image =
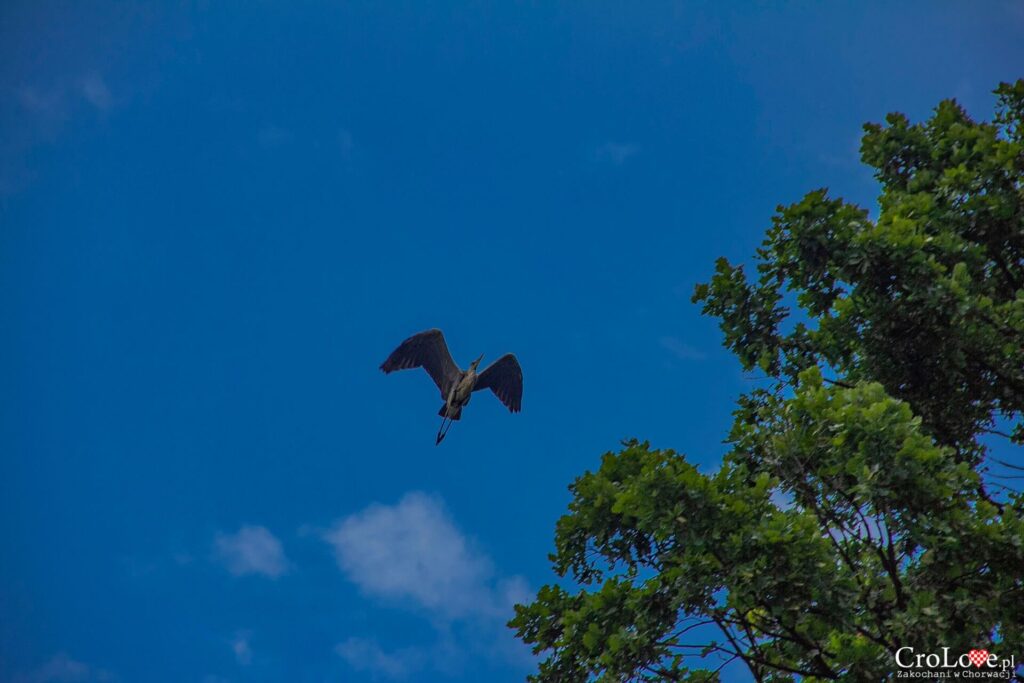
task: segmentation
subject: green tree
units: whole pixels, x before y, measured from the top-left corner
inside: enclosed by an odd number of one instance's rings
[[[633,441],[572,483],[570,510],[557,524],[554,569],[572,582],[542,587],[532,605],[519,606],[511,625],[543,658],[534,681],[639,680],[714,681],[721,662],[742,660],[757,681],[889,679],[895,650],[907,644],[920,652],[985,647],[1008,654],[1024,652],[1024,496],[992,479],[983,437],[1024,441],[1024,80],[998,87],[999,106],[993,123],[975,123],[953,100],[941,102],[927,122],[913,125],[900,113],[866,126],[861,151],[881,185],[878,218],[819,189],[778,212],[756,257],[757,279],[722,259],[710,283],[698,285],[693,299],[720,322],[726,343],[747,370],[758,368],[770,378],[766,385],[739,397],[729,450],[716,474],[703,475],[680,454]]]

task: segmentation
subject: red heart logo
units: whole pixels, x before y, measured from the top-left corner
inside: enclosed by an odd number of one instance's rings
[[[972,649],[968,654],[968,658],[973,665],[980,668],[989,658],[989,652],[986,650]]]

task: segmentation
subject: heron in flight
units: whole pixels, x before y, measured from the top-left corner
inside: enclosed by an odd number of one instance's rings
[[[478,373],[477,369],[482,359],[482,355],[472,362],[466,371],[461,370],[451,357],[442,333],[438,328],[412,335],[395,349],[379,368],[386,374],[399,370],[421,367],[425,369],[439,389],[444,403],[438,413],[442,418],[435,445],[440,444],[454,420],[460,420],[463,408],[468,404],[474,391],[490,389],[501,402],[513,413],[520,412],[523,386],[522,369],[513,353],[506,354]]]

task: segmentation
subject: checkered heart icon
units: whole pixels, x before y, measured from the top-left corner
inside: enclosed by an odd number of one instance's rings
[[[980,668],[988,659],[989,655],[987,650],[972,649],[968,654],[968,658],[973,665]]]

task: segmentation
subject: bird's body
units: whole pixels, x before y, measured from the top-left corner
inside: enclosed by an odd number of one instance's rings
[[[462,376],[452,388],[439,414],[443,417],[449,417],[456,420],[460,419],[462,408],[468,404],[472,396],[478,376],[473,365],[469,369],[463,372]]]
[[[483,356],[477,357],[464,372],[460,369],[451,357],[441,331],[433,329],[412,336],[404,341],[381,366],[381,370],[388,373],[398,370],[421,367],[426,370],[440,390],[444,402],[438,414],[442,417],[442,426],[437,438],[438,445],[446,434],[445,421],[460,420],[463,408],[469,403],[474,391],[489,388],[513,413],[521,409],[522,385],[522,372],[517,360],[513,354],[506,354],[478,374],[477,369]]]

